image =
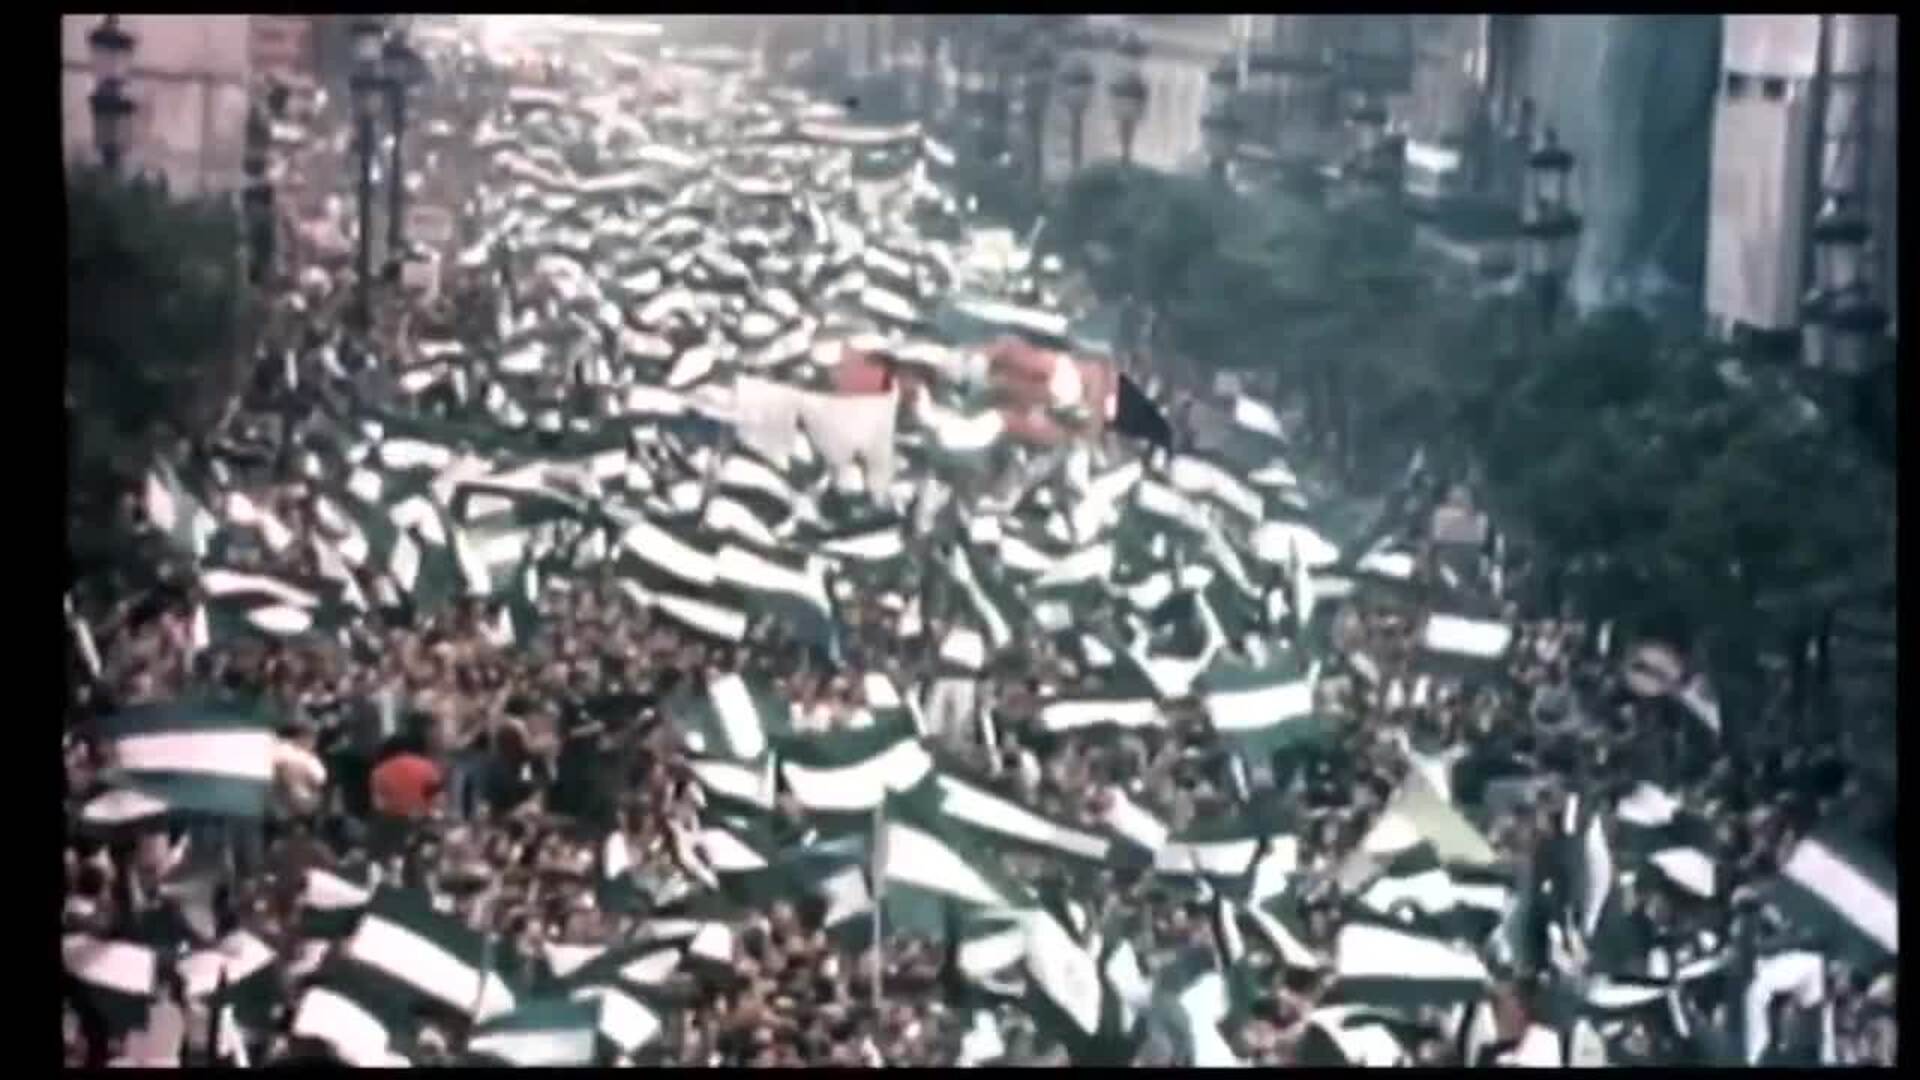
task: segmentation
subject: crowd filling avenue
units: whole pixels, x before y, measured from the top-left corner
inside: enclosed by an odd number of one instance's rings
[[[801,40],[816,18],[316,16],[313,73],[251,75],[241,192],[215,196],[168,170],[142,80],[172,16],[73,16],[100,64],[67,114],[90,161],[69,167],[69,579],[65,587],[63,1042],[67,1066],[1891,1066],[1897,1058],[1893,736],[1844,695],[1852,592],[1775,634],[1771,583],[1845,539],[1892,536],[1891,461],[1796,443],[1782,368],[1722,355],[1668,375],[1581,343],[1664,338],[1579,299],[1554,267],[1580,223],[1551,197],[1578,170],[1545,124],[1513,166],[1533,197],[1520,268],[1447,301],[1365,246],[1402,228],[1401,163],[1421,160],[1373,95],[1338,116],[1358,148],[1299,182],[1249,149],[1252,106],[1209,110],[1184,172],[1152,163],[1161,43],[1067,16],[901,16],[898,69],[847,76],[844,42]],[[1580,550],[1610,509],[1654,472],[1567,489],[1510,480],[1579,455],[1509,449],[1519,414],[1556,439],[1616,440],[1598,461],[1674,462],[1670,539]],[[1455,410],[1446,360],[1388,416],[1383,368],[1441,344],[1504,369]],[[1645,384],[1707,402],[1673,433],[1641,437],[1650,409],[1498,406]],[[1737,513],[1765,519],[1802,563],[1714,547]],[[1692,592],[1625,566],[1715,566]],[[1706,619],[1708,592],[1748,604],[1737,620]],[[1821,480],[1850,461],[1877,489]],[[1798,407],[1839,416],[1825,389]],[[1758,495],[1802,483],[1809,502]]]

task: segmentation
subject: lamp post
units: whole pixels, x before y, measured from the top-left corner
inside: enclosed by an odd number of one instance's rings
[[[1092,99],[1095,82],[1095,77],[1085,56],[1075,55],[1060,76],[1062,97],[1068,111],[1070,124],[1070,169],[1076,173],[1080,168],[1084,154],[1083,137],[1085,115]]]
[[[1228,182],[1230,158],[1239,136],[1240,126],[1230,104],[1221,101],[1209,108],[1200,120],[1203,139],[1211,174],[1219,182],[1224,184]]]
[[[1876,299],[1866,275],[1871,229],[1850,193],[1840,193],[1830,197],[1812,227],[1816,284],[1803,307],[1806,363],[1811,367],[1854,376],[1870,369],[1873,340],[1884,330],[1890,315]]]
[[[1267,48],[1253,53],[1248,59],[1248,91],[1258,102],[1261,115],[1260,121],[1264,136],[1277,145],[1279,141],[1282,109],[1281,94],[1281,73],[1286,61],[1277,51]]]
[[[1150,91],[1143,72],[1144,60],[1149,48],[1137,33],[1129,32],[1115,48],[1122,61],[1122,69],[1110,88],[1118,129],[1122,163],[1131,166],[1134,141],[1147,107]]]
[[[250,105],[246,124],[243,163],[245,182],[242,197],[250,240],[249,278],[256,287],[266,283],[273,256],[273,219],[275,195],[270,176],[271,117],[265,103],[256,102]]]
[[[1527,272],[1538,292],[1542,327],[1550,328],[1570,273],[1582,224],[1580,217],[1572,210],[1569,197],[1569,178],[1574,162],[1573,154],[1559,144],[1555,130],[1546,128],[1540,145],[1530,154],[1527,164],[1528,195],[1522,226]]]
[[[1056,64],[1056,57],[1051,47],[1043,41],[1035,44],[1029,55],[1026,77],[1025,111],[1028,128],[1029,153],[1032,161],[1034,187],[1037,192],[1044,188],[1046,179],[1045,158],[1045,144],[1046,122],[1051,103],[1051,82]]]
[[[118,171],[131,139],[131,119],[136,107],[126,93],[126,82],[136,41],[135,37],[121,26],[117,15],[107,15],[87,37],[97,85],[89,97],[94,129],[95,144],[104,167],[110,173]]]
[[[1230,158],[1241,132],[1239,120],[1235,112],[1235,101],[1239,80],[1238,68],[1232,56],[1222,56],[1208,74],[1207,107],[1200,120],[1203,143],[1213,175],[1223,183],[1228,179]]]
[[[387,98],[391,139],[389,180],[388,249],[396,274],[406,252],[405,225],[405,174],[403,166],[403,147],[407,123],[408,94],[411,87],[425,80],[425,63],[407,41],[403,30],[397,28],[386,40],[382,51],[384,86]]]
[[[358,157],[358,211],[359,225],[356,264],[356,293],[354,309],[354,328],[364,334],[371,330],[373,160],[375,152],[375,121],[384,87],[380,70],[381,50],[384,27],[380,19],[373,16],[360,16],[351,25],[354,59],[350,87],[355,116]]]

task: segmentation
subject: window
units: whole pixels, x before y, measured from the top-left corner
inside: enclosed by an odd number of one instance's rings
[[[1777,77],[1768,77],[1761,80],[1761,89],[1762,97],[1769,101],[1778,102],[1786,99],[1788,95],[1788,82],[1785,78]]]
[[[1726,74],[1725,85],[1725,92],[1728,97],[1737,99],[1745,96],[1748,91],[1748,76],[1735,72],[1730,72]]]

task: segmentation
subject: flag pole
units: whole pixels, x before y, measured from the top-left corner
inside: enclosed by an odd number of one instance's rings
[[[884,962],[883,910],[886,891],[885,849],[886,796],[885,792],[874,808],[871,875],[873,882],[872,925],[873,947],[872,1004],[877,1017],[881,1013],[884,1001]]]
[[[483,937],[482,961],[475,1000],[469,1014],[470,1026],[477,1026],[481,1021],[481,1015],[484,1007],[487,982],[494,966],[495,938],[491,928],[490,902],[496,894],[490,889],[476,900],[476,914]]]
[[[222,1060],[223,1022],[225,1010],[224,1000],[228,986],[228,976],[225,962],[223,960],[214,994],[207,1004],[213,1013],[208,1028],[208,1043],[207,1050],[208,1062],[211,1067],[220,1067],[224,1064]]]

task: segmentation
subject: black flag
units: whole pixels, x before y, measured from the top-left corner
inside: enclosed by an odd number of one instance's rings
[[[1130,377],[1122,373],[1119,377],[1115,414],[1112,423],[1113,429],[1123,434],[1153,443],[1171,455],[1173,440],[1172,428],[1164,413],[1139,387]]]

